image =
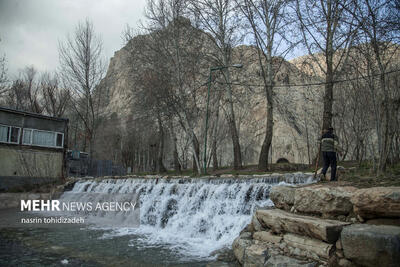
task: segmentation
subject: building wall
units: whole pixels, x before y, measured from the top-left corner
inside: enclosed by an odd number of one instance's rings
[[[30,116],[28,115],[24,116],[20,114],[13,113],[0,110],[0,123],[3,124],[13,126],[26,128],[30,128],[49,131],[60,132],[64,133],[66,129],[67,123],[61,120],[59,121],[51,120]]]
[[[4,140],[4,130],[2,139],[0,143],[0,191],[27,190],[42,184],[61,181],[64,176],[65,169],[64,162],[64,154],[66,150],[68,120],[64,119],[48,117],[42,115],[11,110],[0,107],[0,124],[6,127],[19,127],[19,137],[18,142],[10,141],[9,136]],[[63,135],[64,143],[57,144],[60,133]],[[27,141],[23,140],[24,129],[27,129]],[[32,135],[36,133],[36,141],[32,141]],[[47,140],[53,140],[54,142],[47,142]],[[29,129],[34,129],[34,133]]]
[[[63,151],[55,151],[54,152],[31,149],[17,149],[13,147],[8,148],[0,147],[0,176],[17,176],[40,177],[47,177],[62,178]]]
[[[0,147],[0,191],[8,191],[14,189],[28,188],[32,186],[59,181],[62,177],[63,151],[54,151],[54,152],[35,149],[26,149],[24,148],[18,149],[14,147]]]

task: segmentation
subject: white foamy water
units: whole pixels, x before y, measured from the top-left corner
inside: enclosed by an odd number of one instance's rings
[[[77,182],[70,193],[64,193],[60,200],[71,199],[73,193],[78,193],[80,199],[74,201],[85,201],[85,193],[127,194],[136,192],[140,194],[140,228],[115,228],[105,234],[102,238],[110,238],[127,235],[136,235],[129,245],[144,247],[156,247],[162,245],[166,245],[173,250],[190,258],[207,258],[215,250],[230,246],[239,233],[251,220],[252,215],[258,207],[266,207],[274,205],[269,198],[270,188],[275,185],[284,184],[312,183],[312,173],[295,173],[282,175],[275,174],[254,178],[243,179],[227,178],[140,179],[136,178],[122,179],[106,179],[101,181],[89,180]],[[127,220],[119,217],[128,216],[123,213],[117,213],[115,220]]]

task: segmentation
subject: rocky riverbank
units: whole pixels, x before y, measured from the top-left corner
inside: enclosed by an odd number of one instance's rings
[[[400,187],[379,187],[364,189],[360,189],[350,186],[335,187],[331,184],[316,184],[305,186],[276,186],[271,189],[270,197],[276,208],[257,210],[250,223],[235,240],[232,245],[236,259],[244,266],[394,266],[399,266],[400,260]]]

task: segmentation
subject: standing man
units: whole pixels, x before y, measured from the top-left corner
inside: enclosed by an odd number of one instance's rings
[[[331,169],[331,177],[330,181],[337,181],[336,175],[337,163],[337,157],[336,153],[337,153],[339,149],[338,142],[338,138],[333,132],[334,129],[331,126],[328,130],[324,130],[323,133],[321,140],[321,148],[324,164],[322,171],[323,176],[325,177],[327,171],[330,165]]]

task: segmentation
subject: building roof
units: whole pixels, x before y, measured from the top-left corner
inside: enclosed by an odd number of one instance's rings
[[[0,106],[0,111],[8,112],[10,113],[19,114],[24,116],[28,116],[45,119],[56,121],[64,121],[68,122],[69,120],[68,118],[64,118],[48,116],[41,114],[30,112],[13,109]]]

